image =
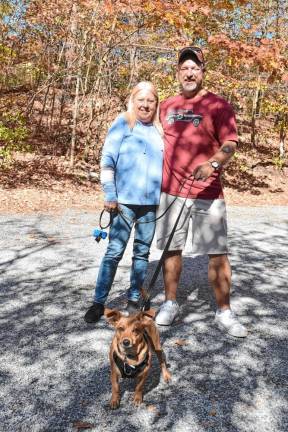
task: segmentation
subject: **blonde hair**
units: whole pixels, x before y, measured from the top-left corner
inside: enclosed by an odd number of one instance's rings
[[[160,122],[159,115],[159,100],[158,93],[155,87],[152,82],[146,81],[142,81],[137,84],[132,90],[128,102],[127,107],[127,111],[125,112],[125,116],[130,129],[133,129],[137,120],[134,108],[134,100],[137,93],[144,90],[151,92],[155,96],[157,103],[156,109],[152,119],[152,122],[162,136],[163,132],[162,126]]]

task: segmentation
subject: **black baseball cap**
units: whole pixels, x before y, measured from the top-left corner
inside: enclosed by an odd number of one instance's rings
[[[186,60],[190,58],[196,58],[203,66],[204,64],[204,58],[202,50],[198,47],[190,46],[186,47],[185,47],[179,51],[178,58],[178,65],[182,63]]]

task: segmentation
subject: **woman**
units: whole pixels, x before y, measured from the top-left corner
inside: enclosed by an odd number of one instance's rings
[[[140,290],[146,276],[150,247],[154,236],[156,207],[159,203],[162,174],[163,145],[162,136],[162,129],[159,119],[159,101],[156,89],[151,82],[141,82],[133,88],[129,99],[127,112],[121,114],[114,122],[109,130],[103,147],[101,163],[101,182],[105,196],[104,208],[112,213],[112,222],[109,233],[109,243],[99,270],[94,296],[93,304],[87,311],[84,318],[87,323],[97,322],[104,313],[104,306],[114,279],[117,268],[127,245],[134,221],[135,228],[132,263],[128,296],[127,311],[131,313],[139,309]]]

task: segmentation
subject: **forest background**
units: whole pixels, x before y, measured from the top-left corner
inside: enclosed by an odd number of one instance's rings
[[[288,4],[286,0],[249,1],[245,0],[152,1],[142,0],[125,1],[80,0],[73,2],[66,0],[0,0],[0,171],[0,211],[48,210],[73,204],[82,208],[94,208],[102,201],[99,192],[99,161],[104,138],[109,126],[117,114],[125,109],[128,93],[139,80],[152,80],[158,88],[161,100],[178,92],[178,86],[174,76],[178,49],[188,45],[202,46],[206,60],[205,87],[225,97],[234,107],[237,117],[240,141],[239,149],[224,175],[226,195],[232,204],[288,204],[287,166],[288,92]]]

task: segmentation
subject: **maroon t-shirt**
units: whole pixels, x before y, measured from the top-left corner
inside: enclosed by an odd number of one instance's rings
[[[236,122],[234,112],[230,104],[222,98],[210,92],[206,92],[203,96],[197,95],[193,98],[186,98],[182,95],[171,97],[162,102],[160,116],[164,132],[164,142],[165,146],[163,172],[162,191],[174,195],[187,196],[188,181],[179,192],[183,179],[191,174],[197,165],[210,159],[219,149],[222,144],[227,141],[238,141]],[[223,198],[223,194],[219,172],[215,172],[205,181],[194,181],[189,197],[193,198],[210,199]]]

